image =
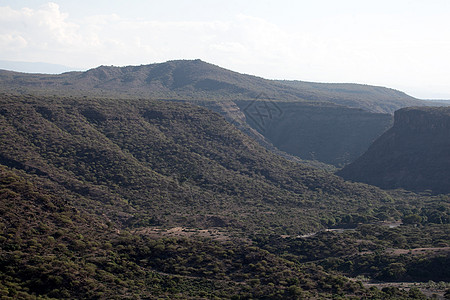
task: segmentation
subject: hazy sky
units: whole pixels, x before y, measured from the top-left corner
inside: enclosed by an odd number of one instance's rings
[[[38,0],[0,0],[0,60],[53,63],[65,65],[78,69],[85,69],[103,65],[140,65],[176,59],[199,59],[236,71],[272,79],[290,79],[325,82],[352,82],[386,86],[401,90],[420,98],[441,98],[450,99],[450,0],[382,0],[372,1],[332,0],[298,1],[276,0],[271,1],[197,0],[186,1],[178,0],[122,0],[118,1],[108,0],[55,0],[51,2]]]

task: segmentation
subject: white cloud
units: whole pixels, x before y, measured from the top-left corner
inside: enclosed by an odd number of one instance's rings
[[[0,30],[0,46],[4,59],[20,60],[24,61],[38,59],[63,64],[76,64],[80,66],[94,66],[100,64],[136,64],[178,58],[200,58],[220,63],[236,61],[233,57],[240,57],[241,61],[255,64],[263,62],[278,62],[289,54],[291,49],[285,45],[290,42],[291,37],[276,26],[262,19],[238,14],[234,19],[226,21],[190,22],[131,20],[122,18],[117,15],[104,15],[90,16],[82,20],[70,21],[68,15],[61,12],[59,6],[54,3],[49,3],[36,10],[28,9],[16,10],[6,7],[1,8],[0,21],[3,26]],[[16,52],[18,46],[27,48]]]
[[[13,34],[0,34],[0,45],[5,49],[19,50],[24,48],[28,45],[26,39],[19,35]]]
[[[36,10],[25,8],[18,10],[14,10],[8,7],[1,7],[0,10],[0,44],[2,59],[19,60],[44,60],[51,61],[54,53],[61,54],[77,44],[80,38],[78,25],[67,21],[68,15],[61,13],[57,4],[53,3],[49,3]]]

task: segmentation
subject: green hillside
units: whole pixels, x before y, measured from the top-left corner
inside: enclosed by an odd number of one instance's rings
[[[433,105],[430,101],[422,101],[395,90],[379,87],[351,84],[329,84],[294,81],[276,81],[230,71],[199,60],[182,60],[155,64],[123,67],[103,66],[83,72],[70,72],[58,75],[29,74],[6,71],[0,71],[0,88],[5,92],[24,94],[31,93],[45,96],[52,95],[130,99],[144,98],[149,99],[183,101],[197,104],[216,111],[266,148],[287,157],[292,154],[294,160],[310,161],[310,165],[331,169],[330,165],[340,167],[353,161],[363,153],[377,137],[381,135],[392,124],[392,117],[388,115],[398,108],[414,105]],[[275,104],[282,114],[277,118],[267,117],[263,120],[264,126],[254,120],[251,109],[245,109],[255,103],[260,104],[267,102]]]
[[[334,175],[285,160],[264,149],[232,126],[222,117],[203,108],[186,104],[144,100],[108,100],[11,96],[3,95],[0,114],[2,124],[0,161],[6,166],[27,170],[37,175],[48,177],[63,188],[103,202],[109,206],[113,217],[121,220],[125,224],[150,225],[154,224],[206,226],[211,220],[237,231],[271,231],[281,233],[298,233],[321,228],[321,216],[334,216],[339,224],[339,217],[365,207],[380,206],[391,198],[382,191],[365,185],[349,183]],[[127,204],[136,209],[115,216],[113,207]],[[139,217],[144,208],[146,223]]]
[[[417,261],[430,262],[423,270],[436,269],[435,257],[410,257],[410,261],[404,262],[386,254],[386,247],[440,247],[445,250],[449,243],[447,235],[440,234],[448,229],[448,198],[418,199],[411,195],[390,194],[369,185],[347,182],[335,175],[284,159],[263,148],[219,115],[199,106],[166,101],[20,95],[2,94],[0,102],[0,210],[0,292],[6,299],[67,298],[115,299],[201,298],[248,299],[254,298],[283,299],[347,297],[377,299],[393,299],[424,298],[418,289],[406,291],[396,288],[381,290],[365,288],[362,283],[345,278],[341,274],[379,276],[376,270],[389,272],[392,263],[401,263],[405,270],[414,270]],[[329,236],[320,234],[309,243],[302,243],[300,257],[294,245],[303,239],[298,236],[334,226],[355,227],[362,234],[345,237],[351,247],[333,243]],[[368,249],[391,260],[381,262],[370,272],[345,269],[347,259]],[[379,221],[404,219],[405,225],[394,231],[368,231]],[[344,247],[345,251],[328,251],[317,257],[308,253],[319,253],[327,243],[329,249]],[[404,243],[391,244],[383,238],[393,234]],[[440,224],[424,216],[443,213]],[[361,256],[360,266],[372,261],[373,256]],[[429,276],[423,275],[415,280],[434,280]],[[379,248],[365,248],[377,241]],[[406,239],[412,230],[416,239]],[[415,213],[420,219],[419,223],[413,217]],[[440,253],[436,259],[444,261]]]
[[[50,191],[46,185],[53,185],[50,181],[35,178],[17,170],[13,170],[0,166],[0,241],[0,294],[3,299],[155,299],[176,297],[186,299],[231,298],[251,298],[268,297],[276,299],[296,299],[301,296],[321,298],[328,298],[337,288],[342,293],[360,294],[368,292],[357,284],[336,276],[297,265],[244,243],[225,242],[219,243],[212,240],[197,239],[153,237],[119,229],[99,211],[90,211],[83,207],[85,199],[76,194],[67,194],[59,190]],[[255,266],[268,266],[264,273],[259,273]],[[327,282],[337,282],[334,286],[327,287]],[[97,209],[101,210],[103,206],[98,204]]]
[[[329,299],[334,295],[356,299],[366,297],[373,299],[424,299],[419,290],[405,291],[395,288],[387,290],[367,289],[359,282],[351,281],[340,275],[327,273],[319,266],[301,264],[281,257],[259,247],[252,246],[245,240],[230,240],[218,242],[209,238],[153,236],[118,226],[102,213],[103,204],[97,205],[97,210],[86,209],[87,199],[79,195],[55,188],[53,182],[21,171],[0,166],[0,293],[3,299],[153,299],[170,298],[193,299],[249,299],[253,298],[268,299],[299,299],[304,298]]]

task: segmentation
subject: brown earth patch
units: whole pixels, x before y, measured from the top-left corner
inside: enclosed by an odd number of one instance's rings
[[[156,227],[144,227],[146,228],[141,228],[137,230],[133,231],[133,233],[138,234],[142,234],[151,236],[156,238],[165,237],[195,237],[208,238],[219,241],[225,241],[230,240],[230,237],[225,234],[217,229],[212,228],[208,229],[195,229],[183,227],[176,227],[168,229],[164,229]]]

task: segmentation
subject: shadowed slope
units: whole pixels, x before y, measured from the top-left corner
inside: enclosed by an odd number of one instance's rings
[[[443,107],[439,108],[416,108],[404,108],[396,112],[394,126],[379,138],[368,150],[364,155],[337,173],[345,178],[368,183],[389,189],[402,188],[417,191],[431,190],[435,193],[450,193],[450,108]]]

